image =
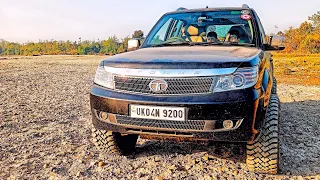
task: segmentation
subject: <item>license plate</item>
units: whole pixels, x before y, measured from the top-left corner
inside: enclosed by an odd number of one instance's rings
[[[176,107],[168,107],[152,106],[134,105],[130,105],[130,117],[135,118],[151,119],[160,120],[166,120],[185,121],[186,119],[186,108]]]

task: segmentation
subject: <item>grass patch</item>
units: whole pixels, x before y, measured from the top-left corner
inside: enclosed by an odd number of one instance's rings
[[[274,59],[275,74],[279,83],[287,84],[304,85],[320,85],[320,54],[311,54],[313,55],[305,54],[287,54],[275,53],[273,57]]]

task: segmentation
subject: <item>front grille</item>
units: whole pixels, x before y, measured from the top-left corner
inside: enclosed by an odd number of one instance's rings
[[[160,120],[144,119],[136,118],[132,118],[125,116],[119,116],[118,114],[117,119],[117,123],[125,125],[127,125],[138,126],[143,127],[162,128],[174,130],[204,130],[205,122],[205,121],[198,120],[194,121],[180,121]]]
[[[157,78],[147,78],[129,77],[125,77],[115,76],[114,78],[115,84],[115,88],[116,90],[120,90],[139,93],[152,94],[165,94],[169,95],[178,94],[197,94],[210,93],[212,84],[213,84],[214,78],[212,77],[207,77],[187,78],[164,78],[163,80],[167,82],[168,86],[166,90],[161,92],[155,92],[151,91],[149,85],[152,81],[156,79]]]

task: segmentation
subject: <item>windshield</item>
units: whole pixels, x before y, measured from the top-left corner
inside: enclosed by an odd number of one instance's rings
[[[165,15],[157,24],[149,34],[149,36],[144,44],[144,47],[151,47],[167,45],[189,45],[193,44],[202,45],[218,44],[241,45],[255,45],[254,34],[254,30],[251,19],[252,17],[249,10],[239,10],[237,11],[226,11],[204,12],[187,12]]]

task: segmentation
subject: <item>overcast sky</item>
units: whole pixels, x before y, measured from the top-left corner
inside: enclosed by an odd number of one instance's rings
[[[121,38],[132,34],[134,30],[142,29],[146,34],[161,16],[166,12],[175,10],[179,7],[194,8],[201,8],[207,6],[212,7],[241,6],[243,1],[256,10],[265,28],[267,33],[273,33],[275,30],[274,26],[277,25],[281,31],[291,26],[297,27],[311,15],[320,10],[320,0],[306,0],[302,1],[292,0],[244,0],[246,1],[232,0],[153,0],[0,0],[0,39],[11,41],[23,42],[55,39],[56,40],[76,40],[80,37],[84,40],[90,40],[105,39],[110,36],[115,35]]]

